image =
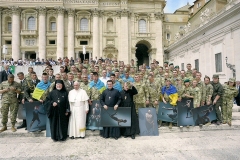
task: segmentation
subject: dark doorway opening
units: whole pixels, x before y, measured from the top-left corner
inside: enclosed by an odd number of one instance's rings
[[[85,57],[83,56],[85,55],[81,52],[79,52],[80,57],[82,62],[83,62],[84,58],[90,60],[89,59],[89,52],[86,52]]]
[[[145,66],[149,66],[149,60],[148,51],[149,49],[146,45],[142,44],[137,44],[136,47],[137,47],[136,51],[136,55],[138,62],[137,60],[137,65],[139,66],[143,64],[144,63],[147,65]]]

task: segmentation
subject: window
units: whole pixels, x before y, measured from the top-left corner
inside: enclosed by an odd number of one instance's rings
[[[49,44],[55,44],[55,40],[49,40]]]
[[[28,28],[26,29],[31,30],[35,30],[35,18],[33,17],[29,17],[28,20]]]
[[[7,24],[7,28],[10,33],[12,30],[12,22],[8,22]]]
[[[56,31],[56,22],[51,22],[50,27],[51,32],[52,31]]]
[[[170,33],[167,33],[166,35],[166,39],[169,40],[170,40],[171,36],[170,37]]]
[[[192,14],[194,10],[192,9],[194,8],[191,8],[191,12]]]
[[[199,3],[201,2],[197,3],[197,8],[201,7],[201,3]]]
[[[7,40],[6,39],[5,44],[10,44],[11,45],[12,44],[11,40]]]
[[[144,19],[140,19],[142,20],[139,20],[139,33],[146,33],[146,21]]]
[[[80,45],[88,45],[88,41],[80,41]]]
[[[184,70],[184,63],[181,63],[181,70]]]
[[[88,31],[88,19],[84,18],[83,17],[80,21],[80,31]]]
[[[221,53],[217,53],[216,55],[215,53],[215,62],[216,72],[222,72],[222,57]]]
[[[199,70],[199,59],[196,59],[195,62],[195,68],[198,72]]]
[[[111,18],[107,19],[107,31],[111,32],[112,30],[113,32],[113,20],[114,19]]]

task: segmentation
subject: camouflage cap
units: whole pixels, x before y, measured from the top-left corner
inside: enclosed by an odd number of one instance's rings
[[[219,75],[215,74],[214,73],[213,78],[219,78]]]
[[[232,83],[236,82],[235,78],[229,78],[229,82],[234,82]]]

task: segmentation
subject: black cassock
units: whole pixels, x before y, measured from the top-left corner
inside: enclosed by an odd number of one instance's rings
[[[138,93],[135,87],[133,85],[131,90],[130,88],[128,91],[123,90],[120,92],[121,96],[121,107],[131,107],[131,127],[121,128],[121,134],[124,136],[129,136],[137,134],[141,133],[140,132],[139,127],[139,123],[135,107],[133,100],[133,95],[139,94]]]
[[[109,107],[115,107],[113,106],[117,105],[119,106],[121,102],[121,96],[119,91],[115,89],[110,89],[112,90],[106,89],[102,94],[100,98],[100,102],[102,106],[107,105]],[[103,130],[100,131],[100,135],[105,138],[111,137],[114,138],[119,138],[121,136],[120,129],[121,128],[115,127],[103,127]]]
[[[56,141],[63,140],[67,139],[68,125],[69,116],[66,116],[65,113],[68,112],[69,112],[69,107],[68,94],[66,91],[52,90],[54,91],[50,92],[46,100],[47,106],[47,115],[49,119],[50,122],[51,138]],[[57,106],[55,107],[53,106],[53,102],[57,102]]]

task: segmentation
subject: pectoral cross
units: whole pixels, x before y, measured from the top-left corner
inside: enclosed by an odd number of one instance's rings
[[[57,102],[60,103],[60,99],[58,98]]]
[[[125,101],[127,98],[127,96],[125,96]]]

